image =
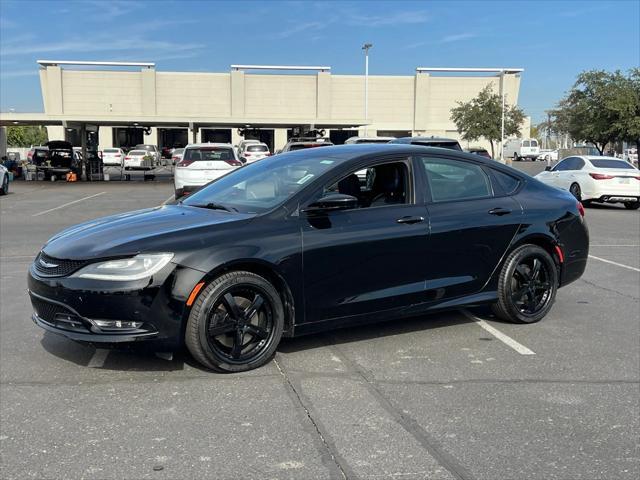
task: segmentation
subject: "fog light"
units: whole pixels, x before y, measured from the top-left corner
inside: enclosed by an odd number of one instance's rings
[[[143,322],[130,321],[114,320],[94,320],[95,324],[99,327],[103,329],[115,329],[113,330],[122,329],[136,329],[140,327]]]

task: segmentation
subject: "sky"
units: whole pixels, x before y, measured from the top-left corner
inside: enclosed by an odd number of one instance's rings
[[[623,70],[640,66],[640,0],[596,1],[403,1],[272,1],[249,2],[146,0],[20,0],[0,0],[0,111],[43,112],[36,59],[61,60],[156,61],[158,71],[187,71],[228,72],[230,64],[330,65],[334,74],[363,74],[364,68],[363,43],[370,43],[370,75],[414,75],[416,67],[524,67],[518,103],[535,122],[540,121],[572,85],[579,73],[586,69]]]

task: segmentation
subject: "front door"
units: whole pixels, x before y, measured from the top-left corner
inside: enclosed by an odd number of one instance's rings
[[[424,300],[424,273],[428,235],[428,226],[425,207],[417,202],[411,165],[407,159],[369,165],[366,177],[352,172],[333,184],[325,186],[319,195],[335,192],[356,196],[359,200],[359,208],[333,212],[317,217],[300,215],[303,244],[303,260],[306,321],[311,322],[364,314],[405,306]]]

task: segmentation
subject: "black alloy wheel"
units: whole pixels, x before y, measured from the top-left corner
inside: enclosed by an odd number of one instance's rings
[[[200,294],[190,314],[185,335],[185,341],[190,352],[202,364],[216,371],[237,372],[255,368],[269,361],[276,349],[281,337],[284,324],[284,314],[282,303],[276,290],[266,279],[249,272],[230,272],[219,277],[206,287]]]
[[[506,260],[500,275],[498,289],[498,301],[493,307],[494,313],[501,319],[517,323],[533,323],[542,319],[549,311],[554,301],[558,283],[558,267],[547,251],[535,245],[524,245],[513,251]]]
[[[575,200],[581,201],[581,189],[578,183],[573,183],[570,187],[569,192],[577,199]]]
[[[9,191],[9,184],[8,173],[6,173],[3,180],[1,189],[0,190],[0,195],[7,195]]]

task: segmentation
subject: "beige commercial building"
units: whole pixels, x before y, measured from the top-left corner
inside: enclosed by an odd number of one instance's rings
[[[383,136],[431,135],[460,138],[449,113],[457,102],[470,100],[489,83],[497,93],[503,90],[507,104],[517,104],[521,77],[519,69],[485,73],[425,70],[404,76],[368,75],[367,118],[365,118],[365,75],[333,75],[328,67],[295,67],[288,67],[233,66],[229,72],[217,73],[156,71],[154,64],[120,64],[116,63],[40,61],[40,81],[44,106],[44,114],[2,114],[2,124],[39,123],[48,125],[50,139],[67,139],[79,143],[81,128],[89,131],[90,142],[97,143],[100,149],[115,146],[129,146],[136,143],[152,143],[160,146],[197,141],[225,141],[235,143],[241,138],[241,129],[248,128],[246,135],[260,138],[276,150],[283,146],[296,127],[324,129],[336,144],[353,135]],[[489,146],[485,141],[472,143]]]

